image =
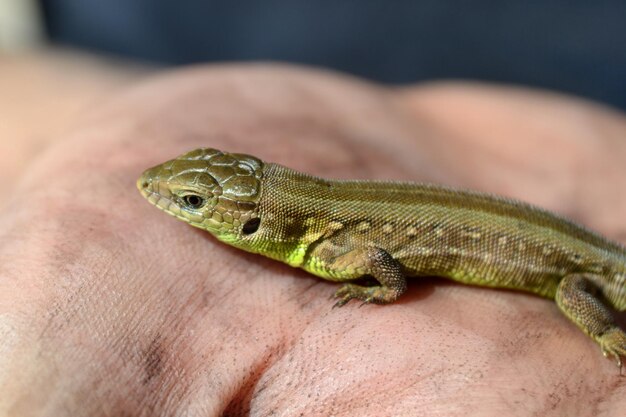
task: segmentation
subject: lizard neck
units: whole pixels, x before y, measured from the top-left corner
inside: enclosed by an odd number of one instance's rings
[[[332,219],[333,201],[330,194],[331,182],[320,178],[298,172],[276,164],[267,163],[263,168],[262,185],[258,205],[259,229],[252,236],[242,236],[239,242],[229,242],[242,249],[285,262],[293,266],[301,266],[309,245],[321,237]]]

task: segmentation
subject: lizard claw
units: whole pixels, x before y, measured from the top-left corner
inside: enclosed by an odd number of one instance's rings
[[[620,369],[620,376],[622,373],[622,356],[626,357],[626,334],[619,328],[615,327],[602,335],[599,341],[603,355],[608,358],[614,357],[616,364]]]
[[[361,301],[363,302],[359,305],[359,309],[360,308],[368,304],[372,304],[370,303],[374,302],[374,298],[371,296],[370,296],[365,299]]]

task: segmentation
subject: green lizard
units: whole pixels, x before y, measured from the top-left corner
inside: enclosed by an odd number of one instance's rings
[[[619,311],[626,311],[626,249],[561,217],[521,202],[480,193],[456,190],[438,186],[402,182],[329,180],[307,175],[273,163],[266,163],[250,155],[224,153],[214,149],[198,149],[145,171],[136,183],[140,191],[155,206],[193,226],[206,230],[222,241],[241,249],[266,256],[306,270],[328,280],[344,282],[367,276],[375,278],[380,285],[368,286],[346,283],[335,292],[338,307],[352,299],[381,304],[393,302],[405,292],[407,276],[433,275],[445,277],[461,283],[526,291],[555,300],[561,311],[600,346],[605,356],[613,356],[621,368],[621,357],[626,355],[626,334],[616,324],[607,305]]]

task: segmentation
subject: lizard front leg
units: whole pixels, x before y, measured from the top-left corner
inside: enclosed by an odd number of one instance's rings
[[[364,275],[372,275],[381,285],[368,287],[349,283],[343,285],[334,295],[339,299],[333,307],[341,307],[352,299],[357,299],[367,303],[387,304],[397,300],[406,290],[406,279],[402,271],[402,265],[384,250],[377,247],[366,247],[356,249],[335,258],[327,267],[343,279],[354,279]]]
[[[626,334],[616,324],[609,310],[597,296],[599,289],[588,275],[581,274],[572,274],[564,277],[559,284],[556,295],[556,302],[565,315],[587,334],[593,338],[600,346],[605,356],[613,356],[616,360],[618,367],[622,366],[621,357],[626,355]]]

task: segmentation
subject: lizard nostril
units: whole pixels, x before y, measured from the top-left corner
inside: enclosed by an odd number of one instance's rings
[[[152,185],[152,179],[148,177],[144,176],[143,176],[138,179],[136,184],[138,189],[143,192],[149,190]]]

